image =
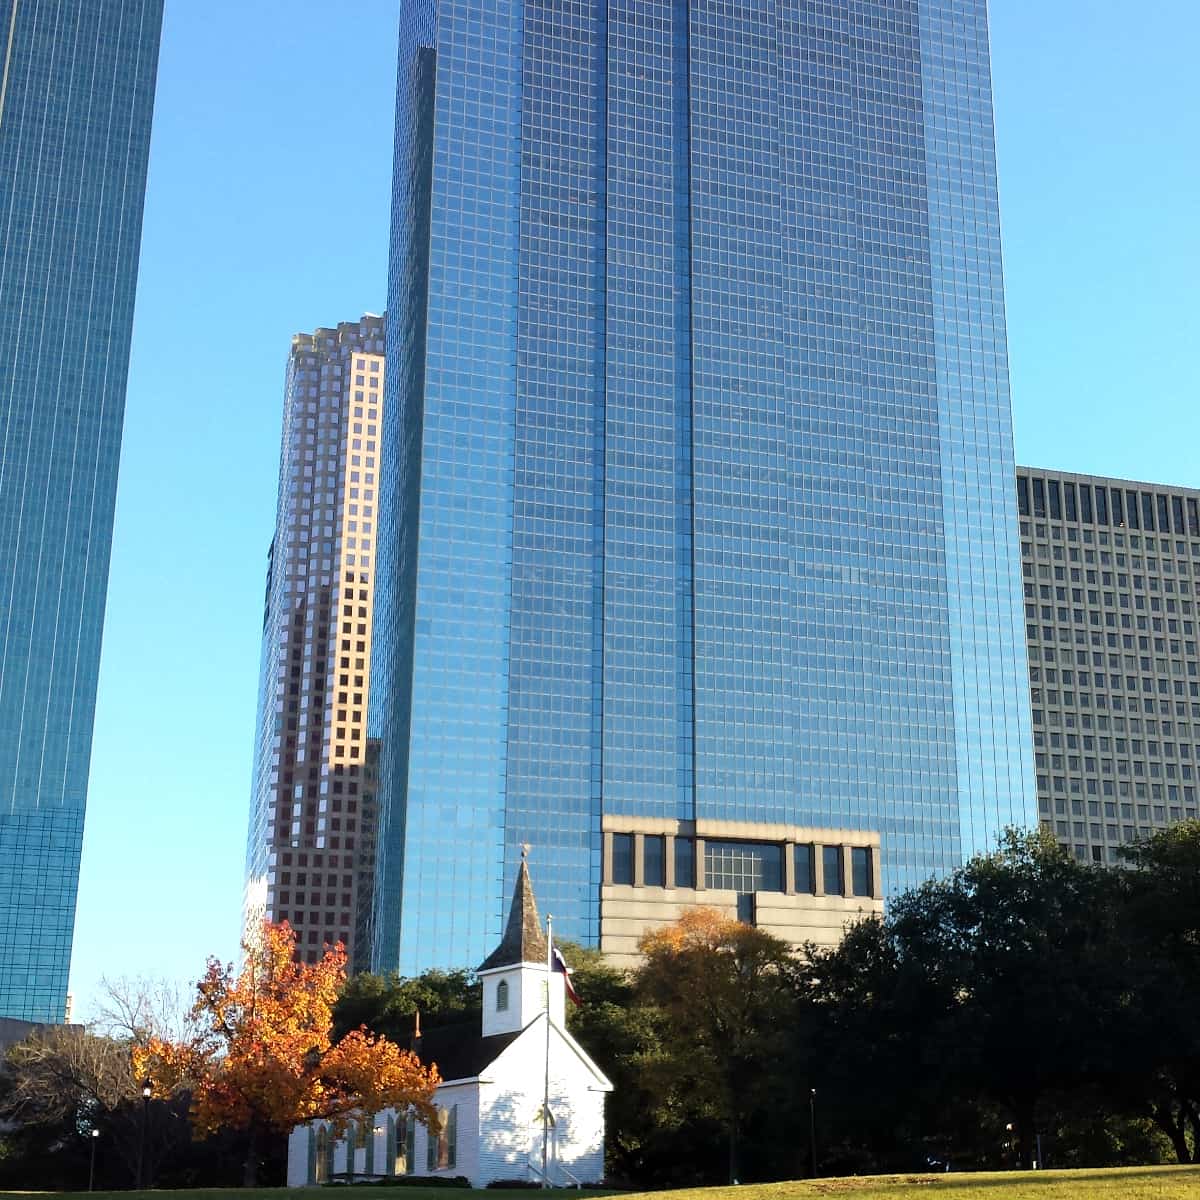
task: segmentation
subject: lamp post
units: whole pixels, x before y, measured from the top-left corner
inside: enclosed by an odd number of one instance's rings
[[[816,1088],[810,1088],[810,1137],[811,1171],[813,1179],[817,1177],[817,1154],[815,1124],[815,1106]]]
[[[99,1137],[99,1129],[92,1128],[90,1135],[91,1148],[90,1152],[89,1177],[88,1192],[94,1191],[94,1174],[97,1140]]]
[[[150,1079],[146,1078],[143,1082],[141,1090],[143,1102],[140,1129],[137,1162],[137,1187],[140,1191],[144,1185],[144,1179],[145,1153],[149,1103],[152,1095],[152,1085]]]
[[[552,917],[548,912],[546,918],[547,942],[547,950],[545,994],[545,1035],[544,1088],[542,1112],[541,1181],[541,1188],[546,1189],[550,1187],[548,1176],[548,1155],[551,1118],[549,1104],[550,1082],[551,1024],[551,985],[553,978],[553,956]]]

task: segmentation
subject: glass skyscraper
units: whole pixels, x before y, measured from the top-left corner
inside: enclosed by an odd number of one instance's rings
[[[162,0],[0,0],[0,657],[0,1015],[42,1021],[64,1019],[111,537],[162,7]]]
[[[533,842],[539,889],[563,936],[596,943],[606,823],[615,816],[877,831],[888,893],[953,867],[1007,824],[1036,822],[1020,587],[986,12],[978,0],[411,0],[401,17],[375,669],[372,729],[383,740],[374,965],[404,970],[479,959],[495,937],[523,842]]]

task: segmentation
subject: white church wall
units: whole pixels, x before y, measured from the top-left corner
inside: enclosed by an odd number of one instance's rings
[[[431,1132],[424,1126],[418,1124],[416,1131],[412,1174],[422,1176],[442,1176],[446,1177],[465,1176],[474,1183],[478,1174],[479,1150],[479,1116],[478,1083],[440,1085],[435,1095],[435,1105],[448,1111],[457,1104],[455,1161],[453,1166],[430,1171],[427,1166]]]
[[[480,1089],[480,1157],[478,1183],[482,1186],[494,1179],[530,1178],[530,1163],[540,1168],[542,1141],[541,1113],[544,1087],[545,1029],[540,1021],[499,1056],[484,1073],[486,1081]],[[554,1120],[549,1143],[548,1170],[552,1183],[597,1182],[603,1178],[604,1095],[591,1071],[556,1026],[551,1042],[550,1105]]]
[[[309,1141],[316,1134],[313,1125],[296,1126],[289,1135],[287,1157],[287,1187],[302,1187],[308,1185],[309,1163]]]

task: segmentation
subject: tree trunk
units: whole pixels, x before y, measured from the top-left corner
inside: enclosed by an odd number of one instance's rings
[[[736,1116],[731,1116],[729,1125],[728,1138],[728,1156],[729,1184],[736,1184],[738,1180],[738,1125]]]
[[[1181,1126],[1185,1122],[1191,1126],[1192,1136],[1190,1148],[1190,1161],[1195,1162],[1200,1160],[1200,1114],[1191,1102],[1183,1101],[1184,1117],[1181,1121]],[[1184,1141],[1185,1149],[1189,1145],[1185,1135]]]
[[[243,1186],[249,1188],[257,1187],[258,1159],[258,1141],[256,1131],[251,1130],[249,1134],[246,1156],[244,1164]]]
[[[1170,1140],[1179,1163],[1186,1164],[1192,1162],[1192,1153],[1187,1142],[1185,1121],[1182,1115],[1177,1117],[1170,1102],[1152,1105],[1150,1111],[1151,1119]]]
[[[1035,1105],[1031,1103],[1021,1103],[1016,1108],[1019,1160],[1022,1169],[1027,1170],[1032,1168],[1034,1141],[1036,1128]]]

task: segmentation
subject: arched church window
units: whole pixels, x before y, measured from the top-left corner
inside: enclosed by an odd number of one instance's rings
[[[331,1173],[329,1163],[329,1138],[326,1129],[323,1125],[317,1128],[315,1136],[312,1140],[315,1152],[312,1175],[314,1184],[323,1184],[327,1181]]]
[[[496,1011],[507,1011],[509,1006],[509,985],[506,980],[502,980],[497,984],[496,997]]]
[[[427,1168],[429,1172],[454,1168],[457,1162],[457,1112],[458,1104],[454,1104],[448,1108],[438,1107],[436,1123],[431,1123],[427,1136]]]

